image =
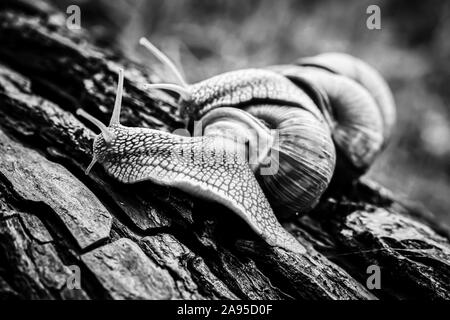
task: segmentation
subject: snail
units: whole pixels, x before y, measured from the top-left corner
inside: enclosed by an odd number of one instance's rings
[[[222,204],[236,213],[269,245],[304,254],[305,248],[281,226],[274,213],[283,216],[307,212],[314,207],[329,184],[335,170],[337,150],[343,154],[353,166],[362,172],[368,168],[383,147],[388,136],[386,132],[393,123],[394,106],[384,89],[377,91],[377,85],[360,79],[365,74],[337,69],[332,71],[328,56],[302,60],[297,64],[231,71],[194,84],[188,84],[171,60],[143,37],[139,42],[173,71],[178,83],[158,84],[144,84],[141,88],[170,90],[179,94],[180,112],[190,130],[202,134],[191,136],[183,136],[146,128],[132,128],[121,125],[119,120],[123,87],[123,70],[119,70],[119,79],[114,108],[108,127],[81,109],[77,113],[96,125],[102,132],[94,138],[93,158],[86,171],[87,175],[96,161],[101,163],[110,175],[124,183],[132,183],[148,180],[158,184],[178,188],[192,195]],[[351,56],[342,56],[351,66]],[[374,79],[386,86],[380,75]],[[384,103],[385,112],[380,111],[380,102]],[[373,69],[364,64],[373,74]]]

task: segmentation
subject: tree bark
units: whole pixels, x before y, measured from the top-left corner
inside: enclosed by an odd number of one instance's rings
[[[195,199],[177,190],[146,183],[125,186],[111,178],[97,165],[88,177],[83,172],[90,160],[94,132],[75,116],[76,108],[82,108],[104,122],[109,119],[114,101],[118,66],[125,69],[122,121],[125,125],[147,127],[169,131],[183,126],[176,114],[176,100],[161,92],[147,92],[139,89],[138,83],[158,81],[156,77],[144,67],[105,49],[96,48],[84,31],[71,31],[66,28],[64,16],[41,1],[6,1],[0,7],[0,172],[0,298],[75,299],[339,299],[415,298],[450,299],[450,244],[445,232],[419,217],[426,216],[422,209],[399,203],[392,194],[370,181],[359,181],[339,195],[330,193],[323,197],[318,207],[307,216],[283,224],[307,247],[307,254],[299,255],[268,247],[234,214],[221,206]],[[381,269],[381,288],[371,290],[366,285],[371,264]],[[80,269],[81,287],[73,289],[67,282],[73,275],[74,266]]]

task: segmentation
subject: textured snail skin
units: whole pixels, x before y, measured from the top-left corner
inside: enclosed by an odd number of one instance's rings
[[[249,226],[271,246],[277,246],[296,253],[302,253],[306,251],[299,242],[280,225],[253,174],[248,164],[241,155],[234,142],[217,136],[210,136],[189,138],[145,128],[131,128],[116,124],[108,127],[114,138],[107,143],[101,134],[96,137],[93,148],[97,161],[102,164],[108,173],[119,181],[126,183],[134,183],[148,180],[161,185],[175,187],[195,196],[220,203],[231,209],[247,222]]]

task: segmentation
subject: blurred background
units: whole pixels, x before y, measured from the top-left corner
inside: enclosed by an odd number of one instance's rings
[[[405,198],[417,201],[433,212],[441,222],[450,226],[450,0],[417,1],[395,0],[384,1],[368,0],[336,1],[331,0],[231,1],[191,0],[54,0],[55,5],[64,11],[71,3],[81,6],[81,27],[88,29],[100,46],[114,47],[133,59],[156,68],[155,72],[162,74],[161,66],[146,52],[137,46],[138,39],[144,35],[170,56],[184,72],[189,82],[195,82],[217,74],[235,69],[291,62],[301,56],[307,56],[328,51],[347,52],[364,60],[377,68],[387,80],[394,94],[398,112],[398,122],[390,145],[367,175]],[[381,30],[370,30],[366,28],[367,6],[377,4],[381,10]]]

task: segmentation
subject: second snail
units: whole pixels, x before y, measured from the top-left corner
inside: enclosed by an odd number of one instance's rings
[[[267,244],[298,253],[306,252],[304,247],[280,225],[276,217],[307,213],[317,204],[334,174],[349,180],[356,179],[369,168],[389,140],[395,120],[395,107],[392,95],[386,83],[377,71],[364,62],[347,54],[331,53],[300,59],[293,64],[274,66],[262,69],[245,69],[224,73],[194,84],[187,84],[171,60],[143,37],[139,42],[172,70],[178,83],[142,85],[148,89],[160,89],[174,91],[179,94],[180,113],[190,129],[202,132],[200,136],[186,137],[151,129],[126,127],[119,123],[124,78],[123,70],[119,70],[119,80],[114,109],[109,126],[105,125],[82,110],[77,113],[95,124],[102,132],[94,139],[93,159],[86,172],[90,171],[95,162],[99,162],[111,176],[124,183],[134,183],[147,180],[159,184],[178,188],[192,195],[224,205],[240,216]]]

